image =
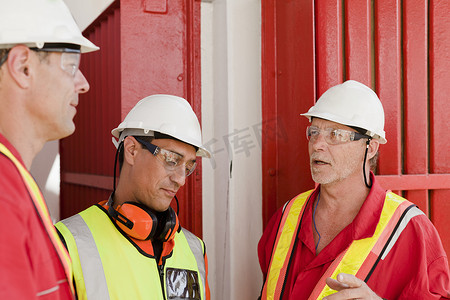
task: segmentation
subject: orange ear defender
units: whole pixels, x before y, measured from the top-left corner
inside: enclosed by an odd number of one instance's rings
[[[116,208],[113,207],[113,205],[109,205],[108,212],[115,221],[119,228],[132,237],[139,240],[159,240],[165,242],[172,239],[179,226],[178,218],[174,210],[170,206],[164,213],[156,214],[149,209],[144,204],[133,202],[126,202]]]

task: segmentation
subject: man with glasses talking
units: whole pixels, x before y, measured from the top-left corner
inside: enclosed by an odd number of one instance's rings
[[[424,213],[407,200],[389,191],[382,189],[371,170],[375,169],[379,145],[387,143],[384,130],[384,110],[377,96],[370,88],[356,81],[350,80],[328,89],[307,113],[301,114],[310,120],[311,124],[306,130],[312,179],[318,184],[315,189],[298,195],[279,209],[269,222],[258,246],[259,261],[265,278],[260,299],[325,299],[329,300],[346,299],[449,299],[450,286],[448,260],[437,231]]]
[[[89,84],[79,69],[81,54],[99,49],[82,35],[69,10],[62,0],[0,0],[0,205],[0,299],[73,299],[72,273],[69,255],[60,240],[51,220],[46,204],[40,191],[29,170],[35,157],[47,141],[61,139],[73,133],[75,129],[73,120],[79,100],[79,94],[86,93],[89,89]]]
[[[91,207],[80,213],[56,224],[72,258],[76,290],[79,299],[101,300],[106,299],[209,299],[209,289],[207,279],[207,263],[204,242],[179,225],[177,214],[169,205],[177,192],[185,183],[186,178],[193,173],[196,167],[197,156],[210,157],[210,153],[202,146],[201,129],[197,118],[188,102],[184,98],[168,95],[153,95],[140,100],[117,128],[112,131],[117,149],[116,158],[119,162],[120,175],[109,199]]]

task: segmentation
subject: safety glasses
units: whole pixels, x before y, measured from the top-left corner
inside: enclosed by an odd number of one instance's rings
[[[76,49],[66,48],[30,48],[30,50],[37,52],[57,52],[61,53],[61,69],[63,70],[73,77],[75,77],[76,74],[79,69],[80,62],[81,58],[81,55],[80,50]]]
[[[135,139],[140,143],[161,162],[162,162],[164,166],[168,171],[172,172],[179,168],[184,166],[185,172],[185,176],[187,177],[193,173],[197,165],[195,161],[189,161],[183,164],[183,156],[177,153],[173,152],[169,150],[163,149],[138,137],[134,136]]]
[[[313,126],[308,126],[306,130],[306,136],[308,141],[312,142],[316,141],[320,134],[324,134],[325,141],[329,144],[333,145],[346,143],[352,141],[356,141],[365,138],[371,138],[368,136],[357,132],[341,129],[337,129],[331,128],[321,129],[317,127]]]

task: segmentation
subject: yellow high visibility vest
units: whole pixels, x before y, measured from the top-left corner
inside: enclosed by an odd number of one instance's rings
[[[142,253],[123,235],[115,227],[104,208],[94,205],[80,213],[62,221],[55,225],[65,239],[73,264],[77,295],[79,300],[130,299],[196,299],[201,300],[205,299],[205,285],[206,275],[203,242],[190,232],[184,229],[174,235],[175,246],[170,256],[166,259],[163,267],[158,267],[156,260]]]
[[[372,237],[353,241],[349,247],[340,253],[323,275],[315,287],[308,299],[321,299],[336,292],[327,286],[325,280],[328,277],[336,278],[337,274],[342,273],[352,274],[361,279],[367,281],[375,268],[379,260],[385,258],[410,220],[414,217],[423,213],[412,203],[393,193],[387,192],[379,222]],[[287,203],[279,226],[265,282],[263,288],[261,299],[281,299],[283,295],[285,280],[289,270],[289,262],[294,250],[294,244],[300,228],[305,207],[313,190],[299,195]]]
[[[15,156],[0,142],[0,152],[10,159],[18,170],[23,180],[31,198],[37,213],[47,232],[64,268],[67,279],[72,292],[73,293],[74,291],[72,279],[72,267],[69,255],[66,249],[62,243],[54,227],[49,214],[48,209],[41,192],[35,181],[29,172]]]

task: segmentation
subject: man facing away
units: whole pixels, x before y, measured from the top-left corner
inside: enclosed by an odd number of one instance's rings
[[[34,158],[47,141],[63,138],[73,133],[75,128],[73,121],[78,103],[78,94],[89,91],[89,85],[79,68],[81,53],[97,50],[96,46],[83,37],[70,12],[62,0],[13,0],[0,0],[0,183],[0,201],[2,208],[0,212],[0,299],[73,299],[71,288],[72,282],[70,262],[68,254],[58,237],[52,223],[45,203],[36,183],[28,171]]]
[[[170,205],[179,188],[183,186],[187,177],[195,170],[197,156],[210,157],[209,152],[202,146],[201,129],[197,118],[188,102],[184,98],[168,95],[153,95],[140,100],[122,122],[112,133],[118,139],[116,157],[119,161],[120,172],[118,183],[109,199],[91,207],[76,215],[57,223],[56,226],[66,244],[73,263],[74,277],[78,299],[100,300],[109,299],[210,299],[207,280],[207,262],[204,242],[179,225],[177,214]]]
[[[376,163],[379,145],[386,143],[384,128],[384,113],[382,105],[376,94],[368,87],[358,82],[350,80],[327,90],[309,111],[302,115],[309,118],[311,124],[306,130],[312,178],[318,185],[315,189],[299,195],[290,201],[271,218],[258,246],[259,261],[265,278],[261,298],[272,299],[448,299],[450,290],[448,260],[437,231],[428,218],[415,205],[395,194],[383,190],[370,170]]]

